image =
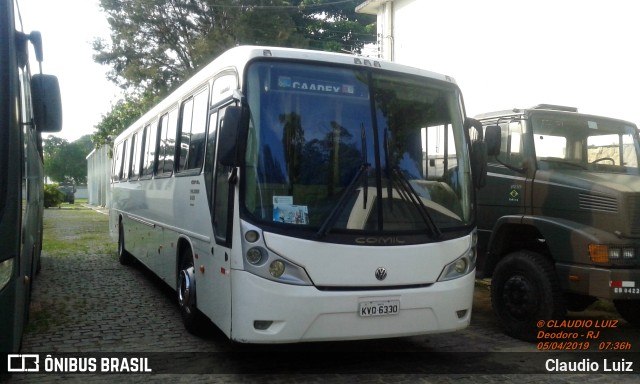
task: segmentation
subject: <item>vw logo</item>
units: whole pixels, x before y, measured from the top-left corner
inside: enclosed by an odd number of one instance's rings
[[[380,281],[384,280],[387,276],[387,271],[384,267],[380,267],[376,269],[375,274],[376,279],[377,279]]]

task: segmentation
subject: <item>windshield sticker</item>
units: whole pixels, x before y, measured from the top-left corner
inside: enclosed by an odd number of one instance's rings
[[[355,92],[355,86],[347,84],[332,83],[320,80],[302,79],[294,78],[287,76],[278,76],[278,88],[289,88],[297,90],[302,90],[311,92],[335,94],[344,94],[353,95]]]
[[[308,224],[309,220],[308,215],[308,206],[304,205],[293,205],[293,196],[273,196],[273,203],[274,207],[273,212],[273,221],[278,222],[292,224]]]
[[[597,122],[593,121],[588,121],[588,127],[591,129],[598,129]]]

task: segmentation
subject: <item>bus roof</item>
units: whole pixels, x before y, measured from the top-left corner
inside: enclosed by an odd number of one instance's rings
[[[118,136],[117,142],[150,121],[165,110],[176,103],[178,99],[187,94],[222,71],[232,69],[238,73],[241,81],[245,66],[255,58],[278,58],[314,62],[318,62],[376,68],[383,70],[409,74],[431,78],[456,85],[455,79],[449,76],[413,67],[384,60],[364,57],[348,54],[290,48],[259,46],[239,46],[230,49],[219,56],[200,70],[150,110]]]

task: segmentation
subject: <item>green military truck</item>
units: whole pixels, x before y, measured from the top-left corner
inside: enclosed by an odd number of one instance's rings
[[[483,114],[476,117],[483,125],[488,154],[488,173],[486,186],[478,191],[479,277],[491,278],[492,307],[509,335],[526,340],[536,339],[537,321],[563,318],[567,311],[582,311],[598,298],[611,300],[624,319],[640,326],[640,147],[637,127],[631,122],[579,113],[576,108],[549,105],[539,105],[529,109],[517,109]]]

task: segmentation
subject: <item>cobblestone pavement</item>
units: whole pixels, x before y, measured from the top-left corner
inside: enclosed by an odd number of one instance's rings
[[[517,381],[521,383],[640,382],[637,366],[633,375],[581,374],[519,374],[528,370],[532,361],[540,365],[548,355],[537,351],[536,345],[513,339],[503,334],[490,310],[487,285],[479,284],[476,290],[472,323],[468,329],[456,333],[386,340],[265,346],[240,345],[230,342],[215,327],[205,335],[195,336],[187,332],[182,325],[174,293],[140,266],[124,267],[119,264],[115,252],[116,245],[107,235],[107,216],[93,213],[92,225],[66,222],[64,210],[46,210],[47,230],[67,231],[65,237],[71,242],[83,233],[94,231],[95,246],[85,251],[63,252],[59,250],[48,250],[43,254],[42,270],[34,286],[30,323],[20,352],[67,357],[79,356],[101,358],[117,352],[140,357],[148,356],[154,363],[154,374],[14,374],[9,383],[54,382],[156,382],[197,383],[201,382],[234,383],[264,382],[269,383],[299,382],[322,383],[485,383]],[[616,335],[640,344],[639,332],[622,323]],[[616,318],[614,314],[596,314],[602,318]],[[596,362],[601,354],[592,354]]]

